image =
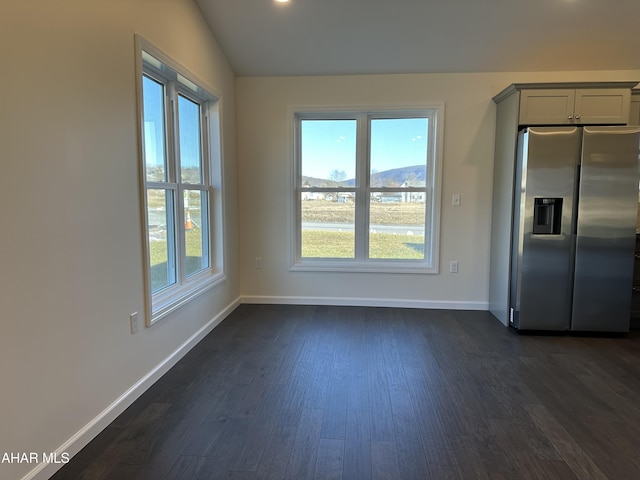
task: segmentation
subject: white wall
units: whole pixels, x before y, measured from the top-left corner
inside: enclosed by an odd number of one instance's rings
[[[237,177],[235,143],[235,76],[192,0],[60,0],[56,1],[4,0],[0,4],[0,281],[0,452],[54,452],[239,296],[237,256]],[[131,336],[129,329],[129,314],[137,311],[143,319],[144,300],[135,86],[134,33],[138,33],[222,93],[227,221],[227,281],[204,294],[168,318]],[[34,468],[35,464],[0,464],[0,479],[20,479]]]
[[[241,292],[252,301],[316,302],[382,304],[487,309],[495,108],[491,98],[510,84],[516,82],[640,80],[640,70],[619,72],[515,73],[372,75],[360,76],[239,78],[236,85],[238,104],[238,149],[240,186]],[[297,106],[350,106],[411,105],[435,101],[445,101],[445,130],[440,247],[440,275],[411,275],[289,272],[292,243],[292,148],[290,108]],[[449,274],[450,260],[459,260],[459,273]],[[461,193],[461,206],[451,207],[451,195]],[[255,270],[254,257],[263,257],[263,269]]]

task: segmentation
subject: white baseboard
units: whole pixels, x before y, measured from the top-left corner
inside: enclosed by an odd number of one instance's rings
[[[303,305],[357,306],[384,307],[426,309],[478,310],[488,310],[488,302],[446,301],[412,300],[376,298],[336,297],[306,297],[284,296],[241,296],[241,302],[245,304],[278,304]]]
[[[225,308],[196,332],[173,352],[137,382],[56,450],[55,452],[58,459],[65,453],[72,457],[81,450],[138,398],[170,369],[199,342],[218,325],[236,308],[243,302],[238,298]],[[47,480],[64,465],[62,464],[48,463],[40,463],[21,480]]]

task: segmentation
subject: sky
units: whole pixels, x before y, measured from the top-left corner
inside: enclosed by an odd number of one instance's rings
[[[327,179],[334,169],[345,171],[347,180],[355,177],[356,150],[356,120],[348,119],[346,120],[302,120],[301,133],[302,175],[317,178]],[[371,169],[373,173],[407,166],[422,165],[426,163],[427,128],[428,118],[396,118],[394,119],[371,119]]]
[[[339,120],[302,120],[302,175],[317,178],[328,179],[333,170],[345,171],[346,180],[355,178],[356,159],[357,123],[356,119],[341,119]],[[428,128],[428,118],[375,118],[371,121],[370,159],[371,173],[380,172],[396,168],[426,164],[426,151]],[[145,136],[145,159],[147,167],[160,166],[164,164],[164,92],[161,84],[145,76],[143,80],[143,93]],[[180,135],[180,151],[182,168],[198,166],[200,161],[199,112],[198,105],[179,95],[178,108]]]
[[[163,165],[165,161],[164,154],[165,131],[164,112],[164,89],[162,85],[144,75],[143,82],[144,126],[145,146],[145,160],[147,167]],[[200,150],[199,105],[180,95],[178,101],[178,108],[180,135],[180,155],[182,167],[197,167],[200,163]]]

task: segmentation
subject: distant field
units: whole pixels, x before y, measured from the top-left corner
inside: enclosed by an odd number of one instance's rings
[[[305,229],[302,233],[302,256],[309,258],[354,258],[354,232],[345,232]],[[371,233],[369,258],[378,259],[424,259],[424,237],[420,235],[402,235],[379,233]],[[409,225],[424,226],[424,213],[425,205],[421,203],[372,203],[370,223],[386,225]],[[329,223],[354,223],[354,203],[341,203],[322,200],[302,201],[302,218],[304,222]],[[152,286],[164,286],[167,281],[166,263],[167,259],[166,249],[167,245],[166,240],[149,242],[152,280]],[[200,229],[186,230],[186,241],[188,270],[197,270],[202,255],[201,234]],[[149,197],[150,207],[164,207],[164,195],[157,191],[151,191]]]
[[[302,234],[302,256],[308,258],[354,258],[354,234],[347,232],[324,231],[314,230],[304,230]],[[424,236],[418,236],[379,234],[371,233],[370,238],[370,247],[369,258],[380,259],[424,259]]]
[[[424,225],[425,216],[425,203],[378,203],[372,202],[370,206],[370,212],[371,216],[370,223],[390,225],[398,224],[407,225]],[[302,201],[302,219],[306,222],[331,223],[352,223],[354,220],[354,203],[341,203],[322,200]]]
[[[302,256],[308,258],[354,258],[354,233],[322,230],[314,230],[312,226],[308,226],[302,233]],[[424,259],[424,236],[418,235],[407,235],[384,233],[371,233],[369,239],[369,258],[380,259]],[[425,217],[425,203],[378,203],[372,202],[370,206],[370,224],[379,225],[412,225],[424,227]],[[302,221],[306,223],[342,223],[353,224],[355,212],[354,203],[341,203],[322,200],[314,200],[301,202],[302,214]]]

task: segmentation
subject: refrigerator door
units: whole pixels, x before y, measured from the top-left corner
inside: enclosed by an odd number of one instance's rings
[[[629,330],[638,199],[638,171],[640,131],[637,127],[584,127],[577,230],[573,306],[571,329],[577,331],[624,332]]]
[[[519,136],[514,225],[511,289],[512,326],[522,330],[567,330],[570,324],[573,259],[573,224],[577,167],[580,156],[581,130],[576,127],[534,127],[521,132]]]

